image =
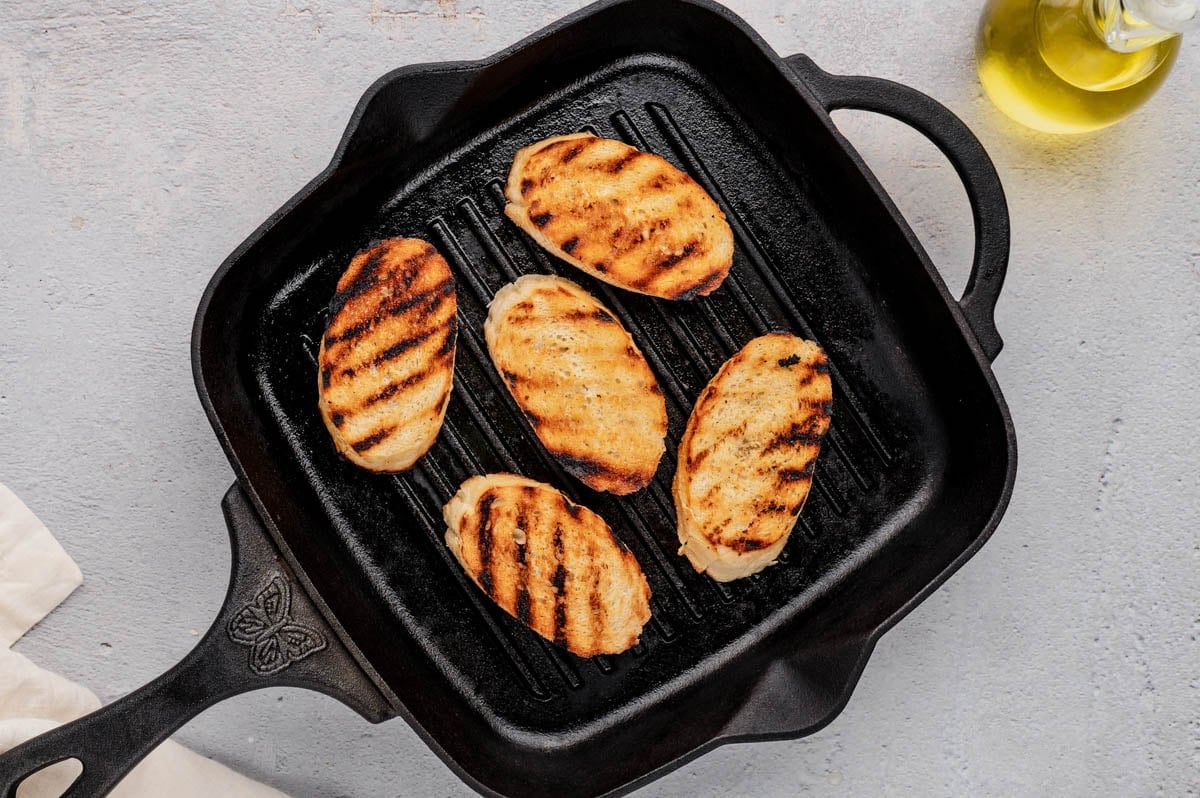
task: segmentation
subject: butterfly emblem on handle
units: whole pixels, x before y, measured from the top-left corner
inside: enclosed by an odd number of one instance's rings
[[[290,584],[280,573],[274,573],[266,587],[259,592],[253,601],[240,609],[227,625],[228,634],[233,641],[250,647],[249,667],[254,673],[265,676],[282,671],[293,663],[326,648],[326,639],[317,631],[296,622],[291,616]]]

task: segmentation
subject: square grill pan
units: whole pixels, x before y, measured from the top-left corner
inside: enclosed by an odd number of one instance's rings
[[[222,265],[200,307],[193,346],[198,388],[241,483],[225,500],[237,550],[256,534],[277,548],[240,552],[224,617],[244,603],[265,562],[294,584],[292,602],[337,656],[305,653],[271,678],[332,692],[375,720],[402,714],[461,776],[488,794],[591,795],[627,790],[725,740],[805,735],[829,721],[843,707],[877,637],[982,546],[1006,507],[1016,466],[1011,420],[988,364],[1001,348],[991,317],[1008,259],[1008,213],[991,161],[961,122],[923,94],[883,80],[827,76],[802,55],[781,61],[742,20],[705,0],[618,0],[589,7],[486,62],[409,67],[384,76],[364,95],[331,166],[267,222]],[[678,550],[671,487],[677,446],[694,400],[722,363],[751,338],[774,329],[818,341],[830,357],[835,419],[818,460],[812,493],[778,565],[725,585],[694,573]],[[737,247],[730,277],[711,297],[669,303],[612,288],[546,255],[503,216],[503,182],[515,151],[544,137],[585,130],[660,154],[693,177],[723,207]],[[560,273],[601,298],[631,332],[665,390],[669,419],[667,452],[650,487],[626,498],[593,492],[561,470],[540,445],[488,360],[482,330],[489,300],[500,287],[526,273]],[[433,449],[405,475],[372,475],[338,457],[317,411],[315,356],[336,281],[356,251],[391,235],[426,238],[444,255],[456,275],[460,326],[454,389],[443,429]],[[641,563],[653,592],[651,618],[638,645],[623,655],[579,659],[543,640],[491,603],[465,576],[444,544],[441,507],[471,474],[515,472],[550,483],[602,515]],[[891,114],[923,130],[949,155],[968,188],[978,233],[975,266],[963,303],[955,302],[893,204],[828,118],[834,107],[859,107]],[[265,684],[222,672],[222,696]]]

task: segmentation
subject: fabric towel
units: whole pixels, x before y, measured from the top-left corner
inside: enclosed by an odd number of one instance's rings
[[[0,753],[30,738],[101,707],[99,699],[90,691],[42,668],[8,648],[83,582],[80,570],[36,516],[6,487],[0,484]],[[158,747],[110,794],[116,798],[209,798],[216,795],[231,798],[286,798],[283,793],[251,780],[170,740]],[[64,762],[42,771],[25,781],[18,790],[18,798],[58,798],[80,772],[78,763]]]

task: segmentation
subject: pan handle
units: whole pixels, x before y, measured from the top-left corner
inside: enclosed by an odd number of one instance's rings
[[[845,706],[870,656],[874,643],[868,640],[852,639],[805,649],[802,653],[784,653],[774,659],[755,681],[752,690],[740,700],[740,706],[725,723],[717,738],[721,743],[768,739],[790,739],[814,733],[835,718]]]
[[[73,758],[84,768],[63,798],[93,798],[107,794],[118,782],[162,741],[201,711],[230,696],[260,688],[285,685],[307,687],[335,696],[374,722],[389,717],[386,701],[355,662],[294,577],[242,490],[236,484],[226,495],[222,503],[233,546],[232,577],[225,601],[213,625],[193,650],[174,668],[136,691],[84,717],[54,729],[0,755],[0,797],[15,798],[21,781],[43,768]]]
[[[949,159],[963,183],[972,208],[976,237],[972,270],[959,305],[981,348],[990,361],[994,361],[1004,345],[994,322],[994,312],[1007,270],[1010,245],[1010,221],[1004,192],[994,165],[980,142],[966,125],[943,105],[922,92],[899,83],[875,77],[834,75],[823,71],[806,55],[794,55],[785,60],[812,92],[827,112],[839,109],[865,110],[887,115],[906,123],[928,137]]]

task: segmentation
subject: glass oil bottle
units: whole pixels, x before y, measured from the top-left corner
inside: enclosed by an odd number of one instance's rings
[[[988,95],[1002,111],[1026,126],[1051,133],[1078,133],[1099,129],[1123,119],[1147,100],[1164,81],[1178,54],[1182,32],[1197,24],[1197,0],[989,0],[979,27],[977,59],[981,81]]]

